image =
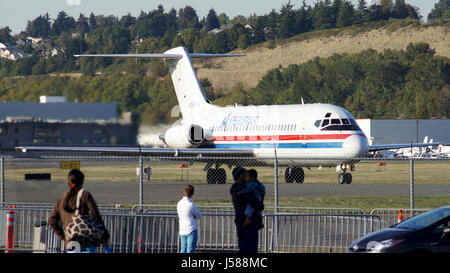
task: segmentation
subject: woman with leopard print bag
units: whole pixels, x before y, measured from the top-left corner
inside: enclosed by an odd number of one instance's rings
[[[79,244],[80,248],[79,252],[95,252],[96,247],[102,244],[108,247],[109,234],[105,227],[93,196],[87,191],[82,189],[84,179],[84,175],[79,169],[74,169],[69,172],[68,177],[69,191],[61,195],[55,205],[53,210],[48,219],[48,223],[61,240],[65,240],[65,246],[74,246]],[[70,242],[77,242],[78,244],[73,244]],[[61,228],[60,221],[62,225]]]

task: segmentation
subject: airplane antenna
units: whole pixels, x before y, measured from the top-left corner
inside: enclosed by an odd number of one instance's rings
[[[302,96],[301,99],[302,104],[304,104],[304,101]]]

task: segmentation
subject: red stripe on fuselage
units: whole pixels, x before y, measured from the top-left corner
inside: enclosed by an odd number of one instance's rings
[[[318,134],[314,135],[265,135],[243,136],[214,136],[212,141],[270,141],[274,140],[283,141],[289,141],[312,140],[341,140],[353,135],[363,135],[361,134]]]

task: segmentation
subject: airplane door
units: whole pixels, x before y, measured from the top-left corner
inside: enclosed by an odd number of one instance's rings
[[[301,142],[301,143],[305,144],[306,142],[306,122],[301,122],[299,125],[298,131],[299,129],[299,134]]]

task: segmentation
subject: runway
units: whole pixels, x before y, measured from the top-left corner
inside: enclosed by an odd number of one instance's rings
[[[410,196],[410,184],[361,184],[353,183],[349,185],[333,184],[318,184],[314,183],[294,184],[279,183],[278,188],[279,198],[287,197],[292,198],[298,197],[339,196],[355,197],[360,196]],[[22,203],[54,203],[62,193],[68,190],[67,183],[62,181],[6,181],[5,186],[5,202]],[[139,204],[139,186],[137,182],[86,182],[84,188],[92,193],[98,204]],[[146,182],[143,187],[143,193],[144,203],[172,203],[177,201],[182,197],[184,186],[188,183],[176,182]],[[229,191],[231,183],[221,185],[189,182],[195,186],[195,199],[209,201],[223,201],[232,200]],[[418,184],[414,186],[415,195],[438,196],[445,196],[450,195],[450,184]],[[266,198],[274,198],[274,183],[266,183]]]

